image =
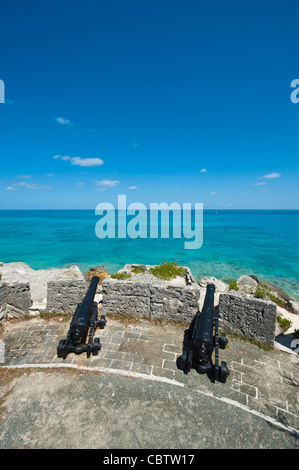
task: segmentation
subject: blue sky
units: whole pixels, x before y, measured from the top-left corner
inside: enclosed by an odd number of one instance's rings
[[[0,78],[5,82],[5,103],[0,105],[0,209],[40,209],[79,208],[94,209],[98,203],[108,201],[116,204],[118,194],[126,194],[128,202],[202,202],[205,209],[299,209],[299,105],[291,102],[291,81],[299,78],[298,42],[299,36],[298,21],[299,5],[297,1],[261,1],[141,0],[83,0],[19,1],[1,2],[0,57]]]

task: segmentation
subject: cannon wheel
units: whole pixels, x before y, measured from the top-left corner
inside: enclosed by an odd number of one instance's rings
[[[227,363],[223,361],[221,363],[219,378],[220,382],[225,383],[226,381],[226,379],[229,374],[228,368],[227,367]]]
[[[194,350],[189,350],[188,357],[187,356],[186,372],[189,373],[191,369],[192,365],[193,351]]]
[[[222,333],[220,338],[219,341],[219,345],[221,349],[225,349],[226,345],[227,345],[228,341],[225,334],[223,333]]]
[[[98,352],[101,348],[100,340],[99,338],[95,338],[94,341],[92,349],[92,354],[94,355],[98,355]]]
[[[61,340],[60,339],[59,344],[57,348],[57,357],[62,357],[64,356],[64,352],[67,341],[65,340]]]
[[[180,360],[180,368],[183,370],[185,370],[187,362],[188,351],[187,350],[183,350]]]

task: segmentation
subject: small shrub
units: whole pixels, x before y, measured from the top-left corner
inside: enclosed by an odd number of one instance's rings
[[[136,266],[133,268],[133,272],[136,274],[140,273],[144,273],[146,269],[145,265],[138,265],[140,266]]]
[[[2,278],[2,274],[0,272],[0,282]]]
[[[285,332],[292,326],[292,322],[289,320],[278,315],[277,317],[277,321],[284,332]]]
[[[253,295],[257,298],[265,299],[269,293],[267,288],[263,287],[265,286],[258,285]]]
[[[165,262],[153,268],[150,268],[150,273],[159,278],[160,279],[166,280],[170,280],[178,276],[182,276],[181,277],[185,276],[186,272],[185,268],[181,267],[175,262]]]
[[[131,278],[132,275],[128,273],[124,272],[119,272],[121,273],[115,272],[117,273],[111,274],[111,278],[120,280],[124,280],[130,278]]]
[[[286,304],[287,303],[283,300],[279,298],[272,294],[269,294],[269,299],[273,302],[277,304],[277,305],[282,307],[285,308]]]
[[[237,281],[235,281],[231,279],[229,281],[229,290],[233,290],[238,291],[239,289],[239,285],[238,287]]]

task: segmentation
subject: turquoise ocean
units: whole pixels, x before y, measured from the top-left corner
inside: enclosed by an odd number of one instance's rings
[[[0,261],[7,263],[19,261],[25,262],[35,269],[46,269],[50,267],[68,267],[75,264],[84,272],[93,266],[104,265],[111,274],[128,263],[155,264],[165,261],[176,261],[182,265],[188,265],[197,279],[206,276],[213,276],[222,280],[235,279],[244,274],[253,274],[281,287],[295,299],[299,301],[299,211],[223,210],[205,210],[203,214],[203,243],[200,249],[194,250],[184,249],[184,238],[142,238],[130,239],[108,238],[100,239],[96,236],[95,227],[100,217],[92,210],[8,210],[0,212]]]

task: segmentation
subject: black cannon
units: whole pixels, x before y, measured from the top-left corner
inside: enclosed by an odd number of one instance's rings
[[[218,316],[215,312],[214,307],[214,298],[215,288],[214,284],[207,284],[206,293],[203,307],[201,313],[197,312],[189,328],[186,333],[187,338],[184,342],[183,351],[180,360],[180,367],[186,374],[193,368],[202,373],[214,374],[214,379],[224,383],[229,373],[226,362],[222,361],[219,366],[219,348],[224,349],[228,341],[224,332],[219,339],[218,324]],[[215,350],[215,360],[213,365],[212,355]]]
[[[103,314],[98,321],[98,309],[97,304],[94,300],[99,279],[96,275],[92,279],[82,303],[79,303],[73,316],[66,339],[59,342],[57,349],[57,356],[65,359],[69,353],[73,352],[79,354],[86,351],[89,358],[91,354],[96,355],[101,348],[100,338],[93,338],[97,327],[103,329],[106,324],[105,316]],[[87,335],[88,337],[88,342],[86,343]]]

